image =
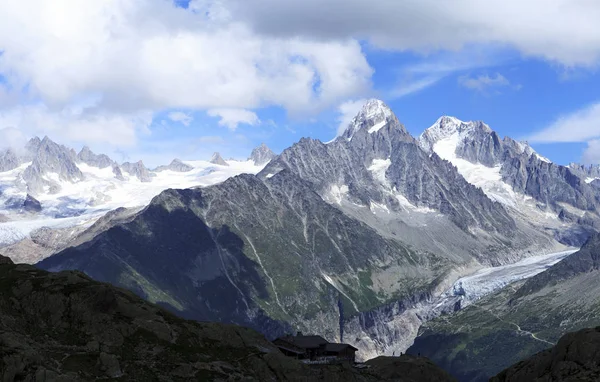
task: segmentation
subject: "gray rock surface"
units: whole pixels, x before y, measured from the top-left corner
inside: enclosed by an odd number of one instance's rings
[[[10,171],[16,168],[24,162],[17,154],[13,149],[9,148],[0,151],[0,172]]]
[[[29,141],[27,148],[30,153],[32,158],[32,163],[22,174],[23,179],[26,183],[28,192],[34,196],[47,191],[51,193],[59,192],[60,186],[56,181],[48,177],[49,174],[56,174],[60,181],[74,182],[84,179],[84,176],[76,165],[77,158],[74,152],[66,147],[55,143],[47,137],[40,141],[37,137]]]
[[[28,193],[25,200],[23,203],[23,209],[27,212],[39,212],[42,210],[42,206],[40,202],[29,194]]]
[[[276,155],[266,144],[262,143],[261,145],[253,149],[249,159],[253,161],[256,166],[262,166],[266,164],[273,159]]]
[[[144,165],[141,160],[134,163],[126,162],[121,165],[121,169],[126,172],[133,176],[137,177],[140,181],[145,182],[150,182],[152,175],[148,169]]]
[[[221,156],[218,152],[215,152],[212,156],[210,160],[210,164],[211,163],[224,166],[229,166],[228,164]]]
[[[111,158],[104,154],[96,154],[92,152],[88,146],[84,146],[80,152],[77,155],[78,160],[91,166],[97,167],[101,169],[108,167],[114,166],[115,162]]]
[[[180,160],[178,159],[174,159],[169,165],[165,165],[157,167],[154,171],[157,172],[168,170],[178,172],[186,172],[190,171],[194,168],[193,167],[189,165],[184,163]]]

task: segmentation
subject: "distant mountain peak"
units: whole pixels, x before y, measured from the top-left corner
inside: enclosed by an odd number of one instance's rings
[[[227,162],[225,162],[225,161],[220,154],[221,153],[215,152],[212,156],[210,162],[211,163],[224,166],[229,166]]]
[[[261,145],[253,149],[249,159],[253,161],[255,165],[259,166],[267,164],[268,162],[276,156],[275,154],[265,143],[261,143]]]
[[[365,103],[361,109],[353,119],[345,131],[342,136],[348,140],[351,140],[358,130],[366,129],[369,134],[376,133],[386,126],[392,123],[403,131],[401,132],[408,134],[400,124],[389,106],[379,99],[370,99]]]
[[[472,121],[466,122],[452,116],[443,116],[438,118],[435,123],[423,132],[419,138],[420,145],[425,151],[430,152],[433,150],[433,146],[438,142],[456,135],[460,137],[475,131],[486,133],[491,133],[492,131],[490,127],[481,121]]]

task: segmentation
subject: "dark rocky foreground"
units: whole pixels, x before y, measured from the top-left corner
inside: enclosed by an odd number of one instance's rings
[[[600,326],[594,329],[586,329],[567,334],[561,338],[557,345],[552,348],[539,353],[503,371],[497,376],[491,379],[490,382],[588,382],[600,381]]]
[[[8,258],[0,256],[0,375],[3,381],[86,381],[98,379],[120,381],[188,381],[192,380],[297,381],[325,380],[330,381],[453,381],[451,377],[425,358],[407,356],[390,358],[383,357],[370,361],[363,370],[348,365],[308,366],[286,357],[261,335],[250,329],[232,325],[194,322],[181,319],[125,290],[92,280],[81,272],[73,271],[51,273],[26,265],[15,265]]]

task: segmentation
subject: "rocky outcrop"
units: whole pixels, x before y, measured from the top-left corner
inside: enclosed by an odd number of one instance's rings
[[[116,378],[131,381],[221,380],[340,381],[410,381],[423,380],[444,382],[454,380],[426,359],[411,357],[372,360],[366,369],[358,369],[348,365],[308,366],[285,356],[261,335],[250,329],[217,323],[202,323],[183,320],[127,291],[94,281],[81,272],[62,272],[53,274],[25,265],[15,265],[8,258],[0,256],[0,376],[4,381],[23,380],[45,381],[49,380],[80,381]]]
[[[210,164],[211,163],[223,166],[229,166],[228,164],[221,156],[218,152],[215,152],[212,156],[210,160]]]
[[[165,165],[157,167],[154,171],[159,172],[167,170],[178,172],[186,172],[190,171],[194,168],[193,167],[189,165],[184,163],[180,160],[178,159],[174,159],[170,164],[165,166]]]
[[[600,326],[593,329],[586,329],[564,335],[555,346],[531,357],[512,366],[490,379],[490,382],[528,382],[533,381],[556,382],[594,382],[600,380]]]
[[[152,175],[149,171],[144,165],[141,160],[134,163],[126,162],[121,165],[122,170],[128,173],[133,176],[137,177],[141,182],[150,182]]]
[[[27,212],[39,212],[42,210],[42,206],[40,202],[29,194],[28,193],[25,200],[23,203],[23,209]]]
[[[77,158],[74,152],[66,147],[55,143],[47,137],[40,141],[37,137],[29,141],[26,148],[30,152],[32,159],[32,164],[23,172],[22,176],[27,185],[28,192],[34,195],[47,192],[52,193],[57,193],[60,189],[59,181],[75,182],[85,177],[76,165]]]
[[[262,143],[261,145],[253,149],[250,156],[249,160],[253,161],[256,166],[261,166],[266,165],[270,161],[276,156],[275,154],[266,144]]]
[[[88,146],[84,146],[77,156],[78,160],[91,166],[100,168],[100,169],[113,166],[116,164],[111,158],[104,154],[96,154],[92,152]]]
[[[10,171],[16,168],[24,162],[17,154],[13,149],[9,148],[4,150],[0,151],[0,172]]]

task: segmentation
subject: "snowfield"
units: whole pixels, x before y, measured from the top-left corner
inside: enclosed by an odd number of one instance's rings
[[[57,194],[43,194],[36,197],[44,209],[38,214],[24,212],[12,205],[12,201],[23,201],[26,196],[25,188],[20,176],[30,163],[25,164],[14,170],[0,173],[0,213],[11,221],[0,223],[0,247],[15,243],[26,238],[35,230],[43,227],[56,228],[65,228],[77,226],[91,226],[94,222],[108,211],[121,207],[137,207],[147,205],[154,196],[169,188],[187,188],[199,186],[208,186],[222,182],[231,177],[244,173],[256,174],[265,166],[255,166],[252,161],[239,161],[229,160],[228,166],[218,165],[205,161],[182,161],[194,168],[189,172],[177,172],[169,170],[157,172],[150,182],[141,182],[137,177],[124,173],[125,181],[115,179],[111,166],[103,169],[79,163],[77,165],[86,178],[74,183],[58,180],[57,174],[46,174],[47,179],[57,180],[62,188]]]
[[[461,296],[461,307],[465,307],[477,300],[503,288],[504,287],[514,282],[530,278],[542,272],[577,251],[579,249],[574,249],[566,251],[543,255],[539,255],[526,258],[516,263],[508,265],[481,269],[473,274],[459,279],[454,284],[442,297],[446,298]]]

